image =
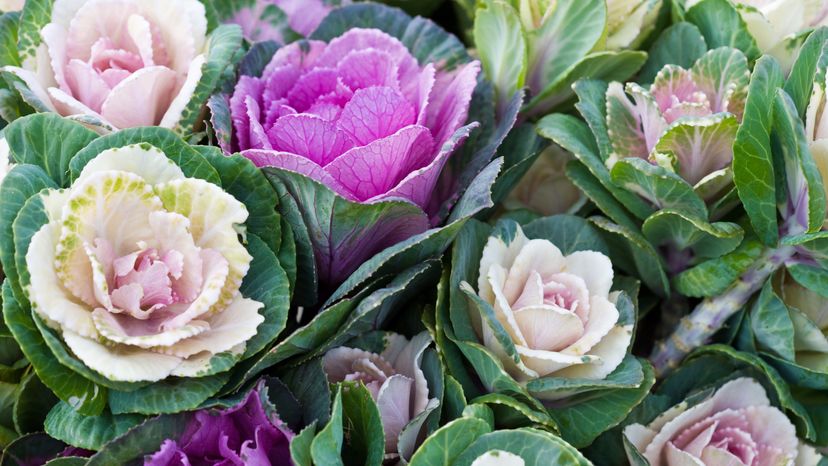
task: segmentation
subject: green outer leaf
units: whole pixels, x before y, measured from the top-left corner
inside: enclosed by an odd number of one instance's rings
[[[481,419],[470,417],[463,417],[450,422],[439,429],[426,439],[411,458],[410,465],[415,466],[453,465],[455,460],[477,439],[482,435],[491,432],[491,426]]]
[[[629,191],[637,193],[655,205],[659,210],[664,209],[674,210],[703,219],[707,219],[707,210],[703,200],[696,195],[691,186],[676,174],[642,159],[630,157],[622,159],[615,163],[610,173],[613,183],[622,186]]]
[[[608,129],[606,125],[606,93],[609,85],[604,81],[583,79],[573,84],[572,87],[579,100],[575,107],[589,126],[596,144],[599,150],[598,154],[602,163],[606,161],[612,152],[612,146],[609,138]]]
[[[309,231],[302,218],[302,214],[297,203],[290,194],[285,186],[279,183],[274,186],[280,203],[278,203],[283,225],[282,230],[291,234],[293,239],[295,254],[293,286],[292,290],[293,304],[297,306],[314,306],[318,298],[318,286],[317,267]]]
[[[174,129],[178,135],[188,135],[193,132],[203,115],[204,106],[210,96],[217,88],[220,78],[227,68],[234,66],[233,59],[236,52],[241,48],[243,39],[241,28],[235,24],[222,24],[212,31],[209,39],[206,60],[202,67],[202,75],[190,99],[182,111],[181,117]]]
[[[0,66],[19,66],[21,64],[18,47],[18,28],[21,12],[8,12],[0,16]]]
[[[734,6],[727,0],[701,0],[686,11],[686,20],[696,25],[704,37],[710,49],[727,46],[739,49],[751,60],[758,58],[761,53],[754,38],[749,32],[746,24]]]
[[[582,251],[589,250],[599,252],[608,255],[609,251],[608,246],[595,227],[586,219],[572,215],[557,215],[548,217],[543,217],[529,223],[522,228],[528,239],[544,239],[551,242],[560,249],[563,254],[568,255],[576,251]]]
[[[72,181],[77,179],[85,165],[99,154],[107,149],[127,146],[134,144],[148,143],[165,153],[167,157],[179,166],[187,177],[199,178],[217,185],[221,186],[221,179],[216,171],[204,157],[170,130],[158,127],[140,127],[126,129],[98,138],[81,150],[77,154],[69,163]]]
[[[602,217],[590,217],[589,220],[603,231],[624,239],[622,246],[627,248],[642,279],[649,288],[659,295],[669,295],[669,282],[658,253],[654,248],[638,231],[613,223]]]
[[[689,69],[708,49],[706,42],[700,31],[695,25],[685,22],[679,22],[664,30],[649,50],[648,58],[639,75],[639,83],[649,83],[653,81],[657,73],[667,64],[674,64]]]
[[[484,71],[494,85],[497,93],[498,108],[501,109],[506,105],[513,94],[523,88],[528,66],[528,54],[526,41],[520,19],[516,11],[510,4],[499,0],[485,3],[477,10],[474,25],[474,35],[475,41]]]
[[[798,56],[790,72],[784,86],[785,91],[790,95],[798,111],[799,116],[804,119],[807,106],[811,97],[814,84],[818,79],[819,74],[824,76],[826,61],[826,47],[828,47],[828,28],[820,27],[809,35],[798,52]]]
[[[593,390],[598,390],[612,388],[637,388],[644,382],[645,374],[642,362],[635,357],[628,354],[617,368],[603,380],[566,378],[551,376],[530,380],[525,386],[530,393],[548,393],[576,391],[581,393]]]
[[[196,408],[213,395],[218,392],[227,381],[230,375],[226,372],[208,376],[195,378],[182,378],[172,377],[128,392],[109,390],[109,407],[114,415],[130,415],[126,413],[153,414],[173,413]]]
[[[644,360],[640,360],[644,372],[643,381],[639,386],[632,388],[622,388],[594,391],[578,397],[571,404],[559,409],[549,408],[549,413],[560,427],[563,439],[575,446],[581,448],[588,446],[602,433],[622,422],[629,414],[647,395],[655,382],[655,376],[651,365]]]
[[[20,55],[21,61],[31,60],[35,59],[36,51],[41,42],[40,30],[51,21],[51,15],[53,0],[27,0],[23,8],[20,21],[18,35],[18,50]]]
[[[802,122],[797,114],[793,101],[781,88],[777,93],[774,102],[774,128],[781,143],[782,158],[785,162],[786,168],[792,166],[794,170],[786,169],[789,186],[798,186],[800,177],[804,178],[807,195],[808,222],[806,226],[808,232],[815,232],[821,229],[826,217],[826,195],[820,171],[810,153]],[[800,193],[791,191],[788,195],[792,198],[798,197]],[[805,206],[795,206],[801,208]]]
[[[825,297],[828,297],[828,271],[823,267],[817,267],[805,264],[793,264],[787,266],[787,270],[796,281],[799,284]]]
[[[377,28],[399,39],[421,64],[433,62],[450,69],[461,63],[471,61],[462,42],[430,20],[420,17],[412,18],[400,9],[374,3],[356,3],[335,9],[325,17],[310,38],[327,42],[353,28]]]
[[[610,177],[610,173],[599,156],[595,141],[590,133],[589,128],[581,121],[573,116],[560,114],[554,114],[545,117],[538,122],[537,127],[538,133],[542,136],[552,140],[573,154],[590,172],[601,184],[608,191],[622,204],[636,216],[643,219],[652,213],[653,209],[634,193],[629,192],[615,185]],[[629,227],[633,227],[635,223],[612,211],[605,213],[619,223],[624,223]]]
[[[342,400],[343,422],[348,428],[348,434],[343,452],[343,460],[350,464],[381,465],[385,452],[385,437],[379,410],[369,391],[363,384],[358,384],[345,384],[342,393]]]
[[[21,381],[18,390],[17,398],[13,410],[13,417],[15,428],[21,434],[37,432],[42,430],[43,423],[50,409],[58,402],[58,398],[44,385],[35,372],[30,372]]]
[[[732,283],[758,259],[764,250],[763,245],[754,239],[748,239],[733,251],[724,256],[706,261],[675,276],[673,282],[676,291],[688,297],[710,297],[718,295],[728,288]]]
[[[751,324],[753,333],[760,347],[767,349],[781,357],[790,361],[795,361],[794,334],[794,326],[788,313],[788,309],[784,302],[775,294],[770,279],[765,284],[751,311]]]
[[[758,353],[773,367],[777,370],[784,379],[791,385],[797,387],[804,387],[819,390],[823,393],[828,385],[828,373],[824,372],[819,372],[809,368],[804,367],[790,360],[784,359],[772,354],[764,352]],[[824,435],[817,424],[818,438],[822,438]],[[816,417],[812,416],[814,423],[818,421]]]
[[[473,442],[453,464],[459,466],[470,466],[476,458],[488,451],[497,450],[511,452],[521,457],[524,461],[525,466],[542,466],[551,464],[573,466],[591,466],[591,464],[580,452],[560,438],[544,431],[532,428],[524,428],[513,430],[501,430],[482,435]]]
[[[542,114],[557,106],[568,102],[572,96],[572,84],[581,79],[598,79],[609,82],[614,81],[624,82],[633,77],[646,61],[647,54],[639,51],[626,50],[624,51],[602,51],[589,54],[566,70],[557,80],[549,85],[526,106],[534,114]]]
[[[15,244],[13,230],[13,223],[28,199],[45,189],[58,187],[52,179],[38,166],[23,164],[14,166],[4,179],[3,183],[0,187],[0,226],[0,261],[2,261],[2,268],[15,295],[16,299],[20,302],[28,302],[20,282],[15,257]]]
[[[313,465],[310,452],[311,444],[316,433],[316,421],[307,426],[292,439],[289,446],[292,461],[298,466],[311,466]]]
[[[99,450],[108,442],[122,435],[129,429],[140,423],[144,418],[139,415],[115,415],[105,412],[97,416],[83,416],[66,403],[61,402],[53,407],[45,421],[45,429],[48,434],[55,438],[77,447],[93,450]]]
[[[322,360],[318,358],[280,373],[280,378],[301,405],[304,425],[314,422],[320,425],[328,422],[332,414],[331,403],[331,387],[328,383],[322,364]]]
[[[13,122],[5,129],[4,134],[9,144],[14,162],[36,165],[44,169],[51,179],[61,187],[69,187],[69,168],[70,160],[82,149],[99,136],[95,133],[79,124],[63,118],[53,113],[42,113],[24,117]]]
[[[330,465],[332,466],[343,465],[341,454],[343,443],[343,410],[342,403],[343,389],[342,385],[338,385],[331,411],[331,417],[327,425],[320,430],[311,443],[311,457],[314,463],[318,465]]]
[[[740,245],[745,234],[740,226],[734,223],[724,222],[709,223],[696,217],[665,209],[654,214],[645,221],[642,227],[642,232],[647,239],[655,245],[673,244],[680,250],[691,248],[694,252],[696,258],[714,258],[731,252]]]
[[[775,245],[778,239],[775,181],[770,136],[773,115],[771,109],[771,102],[782,83],[782,72],[777,62],[770,55],[757,60],[751,79],[742,123],[738,130],[734,144],[733,177],[741,200],[755,230],[764,244]]]
[[[22,436],[16,439],[12,442],[3,450],[0,465],[5,466],[18,466],[32,464],[38,464],[48,458],[52,458],[61,452],[67,445],[63,442],[53,438],[42,432]]]
[[[566,70],[580,61],[596,46],[602,37],[606,26],[607,5],[601,0],[559,0],[556,4],[553,14],[546,17],[538,28],[528,33],[529,57],[529,73],[526,80],[528,86],[534,93],[541,93],[549,83],[555,83]]]
[[[469,402],[473,405],[486,405],[494,412],[495,418],[500,426],[508,425],[517,427],[526,425],[527,423],[537,425],[554,432],[558,432],[558,426],[547,413],[546,410],[540,410],[534,407],[529,406],[510,396],[498,393],[490,393],[477,397]]]

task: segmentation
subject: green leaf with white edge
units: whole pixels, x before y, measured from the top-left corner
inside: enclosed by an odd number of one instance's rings
[[[3,201],[0,206],[0,257],[2,268],[15,295],[16,299],[20,302],[27,302],[27,298],[20,283],[15,258],[15,244],[13,232],[13,223],[20,211],[28,200],[42,190],[58,188],[57,184],[39,166],[24,164],[16,164],[8,173],[0,186],[0,197]]]
[[[513,365],[522,368],[524,365],[513,340],[496,314],[492,305],[482,299],[467,281],[460,284],[460,289],[466,296],[469,301],[471,312],[475,312],[479,315],[479,319],[484,326],[488,326],[497,344],[505,355],[510,358]]]
[[[600,380],[556,377],[555,376],[543,377],[531,380],[525,386],[530,393],[537,394],[566,393],[584,393],[595,390],[610,389],[638,388],[644,382],[645,374],[641,361],[632,355],[628,354],[617,368],[604,379]]]
[[[0,459],[0,465],[5,466],[19,466],[33,464],[42,464],[47,460],[56,456],[63,451],[66,447],[65,443],[42,432],[38,432],[21,436],[4,447]]]
[[[649,83],[653,81],[657,73],[667,64],[673,64],[688,69],[708,50],[707,44],[704,37],[695,25],[685,22],[678,22],[663,31],[650,48],[648,58],[639,75],[639,83]]]
[[[674,404],[681,402],[695,391],[708,388],[713,384],[720,385],[727,380],[741,376],[751,376],[764,386],[773,405],[781,407],[797,427],[798,436],[807,440],[814,440],[816,433],[812,421],[803,407],[792,395],[789,386],[773,368],[758,356],[738,351],[729,346],[717,344],[698,348],[688,356],[680,367],[661,383],[657,393],[671,395]]]
[[[526,40],[521,22],[517,12],[509,3],[499,0],[484,3],[477,11],[474,26],[474,36],[476,45],[484,71],[496,88],[498,113],[501,113],[513,94],[523,88],[525,81],[528,65],[528,54]]]
[[[733,47],[739,49],[751,60],[758,58],[761,53],[754,38],[750,33],[745,22],[731,2],[727,0],[703,0],[696,3],[686,11],[685,16],[686,20],[696,25],[704,37],[709,49],[725,46]]]
[[[189,100],[182,110],[180,118],[173,129],[178,135],[187,136],[194,132],[202,117],[205,105],[211,94],[217,89],[220,79],[227,68],[235,66],[234,59],[236,52],[241,48],[243,39],[241,28],[235,24],[225,24],[219,26],[211,32],[207,45],[206,62],[202,65],[200,79],[193,89]]]
[[[726,222],[718,222],[710,223],[698,217],[672,210],[665,209],[654,214],[645,221],[642,227],[643,234],[653,245],[661,245],[670,244],[681,250],[692,249],[696,258],[702,259],[709,258],[715,258],[731,252],[740,245],[744,236],[744,232],[740,226],[734,223]]]
[[[573,65],[585,57],[599,42],[604,34],[607,11],[605,3],[599,0],[560,0],[556,4],[552,14],[544,18],[537,28],[527,33],[529,49],[529,65],[526,83],[533,92],[538,93],[547,87],[548,83],[554,83]]]
[[[451,336],[466,341],[479,341],[475,328],[480,322],[478,315],[465,295],[460,290],[461,283],[466,282],[476,285],[478,281],[480,263],[483,250],[492,231],[492,227],[476,220],[470,220],[459,233],[452,247],[451,264],[451,271],[447,286],[449,294],[449,301],[446,305],[452,329]]]
[[[215,139],[214,143],[221,147],[224,152],[232,152],[232,138],[233,128],[231,112],[229,102],[230,97],[227,94],[217,93],[208,98],[207,105],[210,111],[210,128]]]
[[[478,397],[470,401],[471,406],[483,405],[487,406],[491,409],[498,426],[519,427],[530,425],[534,425],[541,426],[549,431],[558,432],[558,427],[546,411],[526,404],[511,396],[498,393],[489,393]]]
[[[769,55],[757,60],[750,82],[742,123],[738,130],[733,147],[733,178],[743,205],[757,234],[763,243],[769,245],[777,244],[778,236],[776,205],[776,186],[770,136],[773,121],[772,102],[783,79],[782,72],[777,62]]]
[[[599,435],[624,421],[630,413],[648,394],[655,382],[655,376],[651,365],[643,360],[639,360],[644,373],[642,382],[637,387],[625,388],[617,388],[593,391],[575,397],[567,402],[565,406],[548,409],[549,414],[559,425],[563,439],[576,447],[581,448],[585,447],[592,443]]]
[[[374,3],[356,3],[335,9],[325,17],[310,38],[318,40],[329,41],[354,28],[374,28],[379,29],[399,39],[421,64],[438,63],[450,69],[461,63],[471,61],[461,41],[430,20],[420,17],[412,18],[401,9]]]
[[[0,16],[0,66],[20,66],[21,62],[18,47],[18,26],[21,14],[20,12],[8,12]]]
[[[279,211],[282,221],[282,231],[289,234],[293,241],[294,261],[291,265],[293,266],[292,291],[293,304],[297,306],[314,306],[318,298],[318,287],[317,266],[309,231],[302,218],[302,214],[296,201],[289,193],[286,187],[280,183],[273,184],[279,200]]]
[[[723,256],[703,262],[679,274],[673,278],[673,285],[679,293],[689,297],[710,297],[715,296],[723,292],[751,266],[760,257],[764,250],[763,245],[754,239],[748,239],[738,246],[734,251]]]
[[[752,308],[750,321],[753,333],[759,346],[765,350],[770,351],[783,358],[791,361],[795,360],[794,335],[794,325],[789,315],[787,305],[775,294],[771,280],[766,282]]]
[[[311,443],[311,457],[314,463],[318,465],[329,465],[334,466],[343,465],[341,454],[344,439],[343,422],[343,405],[342,401],[343,393],[343,386],[338,384],[332,407],[330,419],[326,425],[320,430]]]
[[[541,115],[558,106],[568,102],[573,98],[572,85],[580,79],[596,79],[609,82],[614,81],[624,82],[631,78],[640,69],[647,59],[647,54],[639,51],[625,50],[627,51],[602,51],[589,54],[566,70],[557,80],[551,83],[538,95],[531,100],[527,106],[530,112],[535,115]]]
[[[413,466],[453,465],[455,461],[462,453],[469,446],[482,435],[491,432],[492,428],[487,422],[478,418],[465,416],[448,423],[429,436],[416,451],[409,464]]]
[[[143,416],[133,414],[127,415],[115,415],[105,412],[97,416],[85,416],[77,412],[69,405],[64,402],[59,402],[50,412],[45,421],[45,431],[53,437],[74,446],[92,450],[99,450],[107,443],[115,439],[144,420]]]
[[[637,194],[646,199],[659,210],[666,209],[673,210],[697,217],[707,218],[707,210],[703,200],[698,197],[689,184],[673,172],[642,159],[636,158],[624,158],[615,163],[610,173],[613,182],[629,191]]]
[[[612,147],[609,136],[606,120],[606,94],[608,86],[606,82],[599,80],[583,79],[573,84],[572,88],[578,98],[578,102],[575,107],[589,126],[598,149],[598,154],[602,163],[607,160],[612,152]]]
[[[79,124],[63,118],[53,113],[43,113],[28,116],[14,121],[5,129],[4,134],[11,151],[10,155],[14,162],[39,166],[61,187],[68,187],[70,181],[69,174],[70,160],[80,151],[99,136],[95,133]]]
[[[310,450],[311,448],[311,443],[316,433],[316,423],[315,421],[303,429],[291,440],[289,447],[292,461],[298,466],[313,466]]]
[[[175,439],[181,436],[194,417],[193,413],[180,413],[172,415],[164,415],[152,418],[130,427],[121,435],[102,445],[99,451],[90,458],[86,466],[101,466],[117,464],[141,464],[145,455],[149,455],[158,451],[160,443],[167,439]]]
[[[825,75],[826,61],[828,57],[826,53],[828,46],[828,28],[820,27],[810,33],[800,49],[796,60],[784,85],[784,89],[791,97],[798,111],[799,116],[804,119],[807,107],[812,94],[814,84],[820,81],[819,77]]]
[[[651,290],[660,295],[669,295],[669,282],[658,253],[640,232],[611,222],[603,217],[590,217],[590,221],[600,229],[616,237],[616,245],[628,250],[633,260],[634,265],[642,280]]]
[[[828,388],[828,371],[820,370],[816,368],[806,367],[798,363],[767,352],[758,353],[792,386],[809,388],[823,392]],[[808,412],[816,425],[818,420],[816,416],[813,416],[809,408]],[[823,435],[819,425],[817,425],[818,437]]]
[[[85,166],[100,153],[108,149],[124,147],[135,144],[148,144],[160,150],[171,160],[180,167],[185,176],[193,178],[199,178],[217,185],[221,186],[221,179],[216,171],[212,166],[200,153],[170,130],[158,127],[140,127],[124,129],[96,139],[79,151],[69,164],[70,172],[72,181],[76,180]]]
[[[51,21],[51,16],[53,0],[27,0],[24,5],[21,15],[18,33],[18,49],[21,62],[25,63],[35,60],[37,49],[42,41],[40,33],[41,29]]]
[[[557,436],[535,428],[523,428],[512,430],[500,430],[485,434],[478,438],[467,448],[463,452],[452,465],[463,466],[470,465],[477,459],[481,457],[491,461],[499,461],[491,464],[507,464],[500,458],[507,454],[511,454],[514,462],[527,466],[542,466],[552,464],[574,466],[591,466],[590,462],[576,449]]]
[[[551,242],[560,249],[563,254],[568,255],[576,251],[595,251],[605,254],[609,253],[608,246],[595,227],[589,223],[586,219],[572,215],[557,215],[549,217],[543,217],[526,224],[523,228],[524,234],[530,239],[544,239]]]
[[[545,117],[538,122],[537,127],[538,133],[542,136],[550,139],[573,154],[590,172],[601,184],[610,193],[637,217],[643,219],[650,215],[653,211],[652,207],[634,193],[625,190],[615,184],[610,177],[610,173],[599,156],[595,140],[591,134],[589,128],[580,120],[570,115],[554,114]],[[617,222],[625,222],[611,212],[605,212]],[[632,227],[635,222],[629,222],[626,226]]]
[[[789,199],[798,199],[806,193],[807,205],[795,205],[795,209],[807,208],[807,225],[802,225],[809,232],[815,232],[821,230],[826,217],[826,195],[821,174],[810,152],[804,130],[804,126],[797,113],[793,101],[781,88],[777,92],[774,102],[774,129],[780,142],[781,156],[784,161],[787,179]],[[797,217],[802,218],[802,212],[796,212]],[[807,193],[801,191],[806,189]]]
[[[385,452],[385,436],[379,410],[368,389],[361,383],[344,383],[342,389],[342,404],[343,422],[348,428],[348,434],[346,438],[342,456],[345,463],[352,464],[378,465],[382,464]]]
[[[586,166],[575,159],[567,163],[566,172],[567,178],[587,196],[591,202],[595,204],[597,208],[614,222],[620,224],[624,225],[631,229],[638,229],[638,222],[614,196],[591,174]]]

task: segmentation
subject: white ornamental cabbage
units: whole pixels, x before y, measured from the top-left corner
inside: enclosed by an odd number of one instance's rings
[[[51,190],[43,196],[48,221],[33,237],[25,259],[31,279],[28,291],[35,312],[58,333],[79,360],[111,381],[152,382],[171,376],[190,377],[204,375],[214,355],[240,356],[264,319],[259,311],[264,305],[241,295],[239,289],[252,259],[238,237],[237,229],[249,217],[245,206],[217,186],[203,180],[185,177],[180,168],[153,146],[142,144],[106,150],[89,162],[69,189]]]
[[[625,357],[632,338],[633,326],[620,324],[620,313],[615,304],[618,294],[610,292],[614,276],[611,260],[602,253],[591,251],[577,251],[565,257],[551,241],[538,239],[529,240],[518,226],[514,239],[508,245],[501,237],[491,236],[482,253],[478,286],[478,295],[493,307],[496,316],[513,342],[520,357],[518,364],[505,353],[489,326],[476,319],[476,329],[485,346],[496,354],[513,377],[522,382],[545,376],[602,380],[619,366]]]

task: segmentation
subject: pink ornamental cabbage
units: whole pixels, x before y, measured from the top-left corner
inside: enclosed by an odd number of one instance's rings
[[[277,8],[285,15],[290,29],[303,36],[309,36],[327,15],[333,7],[335,2],[328,0],[256,0],[252,6],[240,9],[229,21],[241,26],[245,37],[254,42],[272,40],[281,43],[287,42],[283,29],[280,24],[273,24],[284,19],[272,9]],[[350,4],[349,0],[342,0],[336,3],[340,5]]]
[[[437,223],[436,215],[442,200],[432,195],[447,160],[468,135],[473,126],[464,126],[480,68],[479,62],[470,62],[448,71],[433,63],[419,64],[401,41],[379,30],[354,28],[329,43],[314,40],[291,44],[277,51],[261,77],[242,76],[229,102],[234,132],[232,142],[223,144],[226,152],[240,151],[260,167],[271,167],[300,174],[322,184],[344,199],[358,204],[372,204],[388,200],[401,201],[413,215],[379,215],[370,232],[365,227],[356,235],[350,233],[343,239],[330,232],[312,236],[321,281],[334,284],[344,279],[364,261],[386,247],[422,232]],[[312,213],[316,207],[299,199],[299,207]],[[331,224],[338,225],[341,219],[332,215]]]
[[[244,401],[231,408],[223,410],[202,410],[195,413],[193,419],[180,439],[166,439],[157,452],[146,457],[144,461],[144,466],[175,466],[204,465],[243,466],[247,465],[266,466],[293,466],[290,456],[289,443],[295,434],[273,413],[266,412],[258,390],[253,390]]]
[[[184,117],[187,105],[192,99],[197,85],[201,79],[208,45],[206,12],[203,4],[197,0],[56,0],[52,8],[50,21],[40,32],[42,42],[35,56],[24,59],[23,68],[9,67],[4,68],[21,78],[44,110],[54,111],[64,116],[74,116],[111,130],[143,126],[175,127]]]

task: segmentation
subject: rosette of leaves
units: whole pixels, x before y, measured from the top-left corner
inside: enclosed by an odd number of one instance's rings
[[[742,242],[744,231],[738,224],[728,220],[739,200],[733,183],[735,158],[747,156],[733,149],[741,123],[755,116],[744,112],[750,77],[747,58],[738,49],[723,47],[707,51],[704,39],[694,26],[683,23],[665,31],[654,44],[650,60],[642,72],[642,77],[653,79],[649,85],[609,83],[592,80],[578,82],[574,88],[580,99],[576,106],[584,120],[561,114],[549,115],[539,122],[538,131],[574,154],[577,160],[567,166],[567,175],[595,204],[607,218],[594,218],[594,223],[619,240],[626,256],[633,260],[623,262],[657,294],[669,294],[669,279],[693,265],[734,251]],[[682,56],[674,60],[667,52],[680,42],[687,45]]]
[[[552,2],[541,0],[523,1],[488,0],[478,3],[474,15],[474,42],[486,73],[496,88],[498,110],[502,112],[515,92],[526,87],[531,95],[523,110],[523,117],[540,117],[556,109],[562,109],[573,100],[571,85],[582,78],[624,81],[636,73],[646,60],[646,53],[631,50],[607,51],[607,29],[610,22],[617,22],[619,18],[609,17],[605,0],[568,0]],[[639,8],[643,14],[657,15],[661,2],[643,2]]]
[[[636,318],[637,281],[613,276],[612,266],[606,257],[607,245],[596,230],[585,219],[563,215],[535,220],[522,227],[510,220],[502,220],[494,227],[476,221],[468,224],[460,234],[452,250],[450,274],[443,274],[436,311],[437,343],[451,374],[463,385],[466,395],[472,402],[491,405],[499,425],[517,426],[538,425],[559,433],[564,440],[579,448],[589,445],[599,434],[619,423],[646,394],[655,380],[650,365],[630,354]],[[536,279],[542,281],[544,293],[541,305],[535,302]],[[510,267],[492,262],[497,257],[511,258],[514,262]],[[531,256],[537,265],[524,268]],[[495,298],[492,303],[488,297],[493,289]],[[525,289],[515,281],[526,280]],[[505,279],[503,291],[497,284]],[[499,267],[506,267],[507,272],[498,272]]]
[[[797,454],[796,464],[822,464],[817,453],[811,447],[821,434],[821,428],[811,416],[811,410],[795,398],[790,387],[774,368],[757,356],[739,351],[724,345],[709,345],[697,349],[629,414],[623,423],[604,434],[583,453],[596,464],[612,466],[632,464],[638,466],[650,464],[634,446],[633,439],[644,445],[646,437],[639,435],[643,427],[656,431],[667,424],[659,438],[666,440],[661,464],[672,465],[681,463],[667,461],[668,442],[679,448],[684,447],[676,437],[685,431],[684,439],[690,438],[693,422],[686,419],[693,415],[700,426],[712,415],[720,419],[738,411],[739,407],[715,414],[723,409],[709,406],[719,388],[736,383],[741,388],[732,400],[752,406],[747,408],[752,414],[744,418],[749,421],[741,427],[748,453],[762,443],[785,445],[784,450],[770,449],[760,454],[770,453],[786,455]],[[759,404],[751,400],[748,391],[758,394]],[[788,417],[771,423],[770,418],[782,414]],[[722,432],[717,437],[726,439],[730,433]],[[769,415],[759,416],[760,411],[774,411]],[[652,454],[657,451],[653,445],[648,451]],[[767,435],[769,429],[776,429],[772,435]],[[794,433],[799,440],[792,439]]]
[[[381,464],[385,461],[407,464],[426,436],[449,420],[459,416],[465,406],[465,399],[458,383],[447,375],[427,332],[414,335],[410,341],[393,332],[369,331],[327,351],[324,358],[311,360],[295,368],[283,371],[281,378],[294,393],[312,385],[316,393],[301,395],[307,427],[303,429],[291,446],[292,456],[296,465],[355,464]],[[312,384],[306,380],[311,376],[322,379]],[[310,418],[309,413],[315,413],[316,417]],[[369,369],[373,363],[377,370]]]
[[[687,350],[700,346],[731,316],[751,301],[775,274],[782,270],[801,286],[822,296],[828,295],[825,285],[828,274],[824,225],[826,213],[825,185],[817,161],[824,159],[817,130],[820,121],[825,78],[824,51],[828,29],[820,28],[811,34],[805,42],[789,76],[785,79],[776,60],[767,55],[757,61],[752,77],[742,123],[734,144],[734,182],[749,222],[743,222],[751,233],[740,247],[728,254],[705,261],[675,277],[676,288],[685,295],[704,298],[667,341],[656,349],[653,360],[657,370],[665,370],[676,365]],[[775,318],[783,319],[785,313],[775,313]],[[766,292],[763,299],[769,300],[771,296]]]
[[[440,79],[432,93],[438,92],[440,82],[456,84],[446,87],[447,95],[432,96],[453,104],[435,108],[437,122],[445,115],[465,116],[464,102],[453,103],[453,95],[472,95],[466,122],[453,120],[438,128],[406,122],[415,107],[399,104],[404,117],[392,124],[393,134],[386,135],[381,128],[373,137],[366,133],[332,155],[320,158],[321,143],[280,149],[290,127],[302,121],[332,126],[311,111],[279,117],[275,123],[250,119],[249,129],[269,127],[266,147],[255,146],[253,138],[246,142],[244,131],[234,130],[230,115],[241,102],[231,103],[228,95],[215,95],[211,100],[213,126],[219,143],[227,151],[240,150],[259,164],[282,197],[285,216],[296,235],[298,280],[296,304],[317,307],[345,280],[353,282],[367,260],[382,254],[388,250],[415,252],[422,257],[434,257],[442,252],[468,217],[491,206],[489,196],[493,175],[522,160],[520,156],[492,160],[515,120],[521,97],[517,93],[507,115],[495,121],[490,86],[481,79],[474,88],[474,64],[459,41],[427,19],[409,17],[402,10],[376,4],[355,4],[333,10],[316,30],[309,43],[315,48],[328,47],[323,41],[330,41],[326,61],[342,58],[333,53],[343,46],[352,58],[365,53],[400,61],[406,79],[437,68]],[[259,78],[272,56],[279,68],[291,68],[293,53],[299,54],[303,46],[296,42],[275,52],[254,47],[241,63],[242,79],[234,94],[246,99],[243,105],[253,105],[256,97],[240,91],[240,87],[265,82]],[[351,111],[374,92],[392,97],[394,85],[363,87],[357,79],[352,101],[347,93],[348,119],[360,128],[384,121],[369,111],[363,121]],[[314,63],[310,72],[301,69],[303,82],[326,73],[340,72],[354,60],[333,67]],[[347,168],[357,153],[362,154],[360,171]],[[395,157],[378,163],[379,153]],[[385,163],[393,164],[393,175],[383,167]],[[376,41],[380,49],[364,48]],[[371,177],[371,181],[355,183],[361,177]],[[322,103],[325,95],[313,96]],[[505,193],[507,182],[498,189]],[[423,186],[435,186],[425,192]],[[367,186],[362,191],[353,186]],[[328,304],[339,298],[328,298]]]
[[[130,127],[159,126],[171,129],[181,137],[202,139],[204,110],[207,100],[219,85],[223,74],[235,66],[242,43],[242,33],[236,25],[217,25],[216,18],[197,1],[178,1],[165,5],[148,2],[135,2],[131,7],[103,2],[84,8],[85,2],[66,2],[62,0],[27,0],[21,12],[3,14],[0,24],[0,41],[4,44],[0,58],[3,81],[0,96],[0,116],[8,122],[32,112],[54,112],[78,121],[102,133]],[[140,30],[152,27],[154,34],[138,32],[126,39],[120,35],[121,14],[133,14]],[[142,112],[135,111],[139,99]]]
[[[2,184],[2,262],[7,278],[3,286],[3,316],[10,332],[43,384],[60,399],[45,420],[45,430],[52,436],[78,447],[95,449],[149,415],[193,409],[218,392],[232,378],[235,366],[267,349],[285,326],[290,298],[290,282],[278,259],[290,263],[293,249],[274,207],[278,202],[274,191],[260,173],[244,158],[224,156],[210,148],[189,146],[169,130],[158,128],[129,129],[101,137],[77,123],[51,114],[36,114],[16,121],[5,130],[15,165]],[[81,269],[50,284],[42,280],[57,273],[31,267],[51,267],[50,261],[38,262],[39,255],[52,253],[43,236],[66,225],[60,209],[69,196],[78,199],[78,185],[95,187],[98,181],[127,198],[138,191],[146,193],[149,205],[159,208],[155,190],[165,186],[168,213],[152,213],[151,219],[174,218],[198,239],[206,230],[203,206],[185,203],[197,197],[180,196],[172,187],[201,190],[198,199],[212,199],[214,217],[208,218],[214,245],[226,259],[214,255],[216,249],[204,249],[204,282],[221,293],[205,328],[214,344],[202,357],[178,358],[189,351],[178,345],[197,343],[189,339],[158,340],[166,331],[136,338],[156,341],[152,347],[120,335],[103,303],[97,308],[78,298],[67,298],[70,289],[77,293],[94,280]],[[196,269],[175,258],[195,260],[183,230],[175,228],[162,238],[179,241],[174,252],[160,256],[150,248],[123,260],[136,262],[133,278],[162,299],[150,307],[139,294],[138,309],[131,306],[122,293],[134,288],[122,267],[112,278],[102,264],[100,272],[113,281],[109,302],[102,294],[96,298],[131,310],[129,316],[152,313],[164,303],[189,299],[190,292],[180,287],[180,295],[170,297],[165,281],[194,276]],[[91,321],[113,346],[105,346],[66,329]],[[251,332],[208,333],[223,327],[215,318],[231,308],[237,325],[256,329]],[[145,213],[140,209],[102,210],[105,216],[80,220],[84,225],[109,224],[107,219]],[[121,237],[100,229],[101,238],[88,253],[107,264],[105,242]],[[141,281],[141,272],[167,270],[170,275],[157,281]],[[121,176],[133,180],[132,192],[122,183],[104,183],[105,179]],[[82,216],[90,202],[74,203],[65,210]],[[237,337],[245,342],[229,350],[219,349]],[[148,229],[135,227],[130,234],[145,234]],[[155,188],[136,188],[155,179]],[[110,283],[99,278],[94,283],[108,288]],[[75,320],[66,320],[66,312],[72,311]],[[130,224],[139,225],[142,219],[135,217]],[[228,280],[221,285],[222,269]],[[223,293],[226,285],[234,297]],[[127,326],[140,323],[120,320]],[[135,247],[148,248],[140,240]],[[251,307],[241,313],[240,304]],[[39,249],[29,245],[40,241]],[[205,326],[196,320],[191,325]]]

